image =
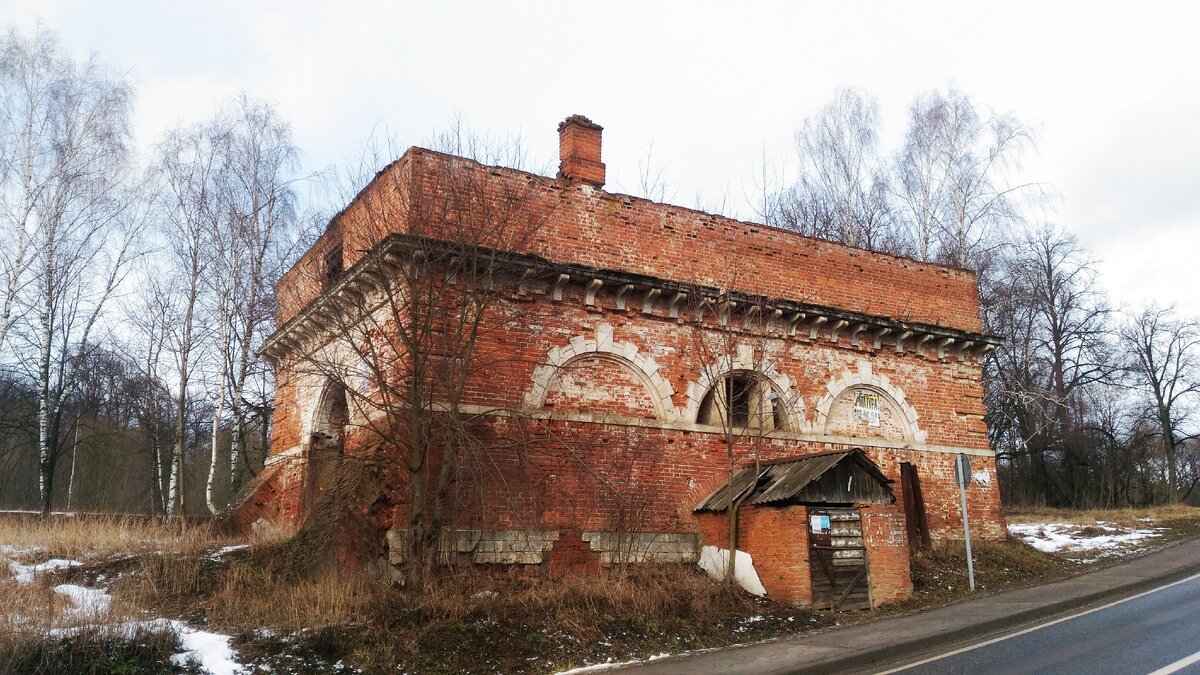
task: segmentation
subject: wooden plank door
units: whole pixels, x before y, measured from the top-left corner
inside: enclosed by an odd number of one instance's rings
[[[809,560],[811,572],[813,609],[866,609],[870,607],[869,584],[869,570],[863,540],[860,511],[853,508],[809,508]]]

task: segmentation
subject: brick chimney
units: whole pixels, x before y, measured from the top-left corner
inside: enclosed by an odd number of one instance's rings
[[[572,115],[558,125],[560,139],[560,167],[558,177],[573,181],[578,181],[602,188],[605,183],[605,166],[601,161],[601,145],[602,127],[581,115]]]

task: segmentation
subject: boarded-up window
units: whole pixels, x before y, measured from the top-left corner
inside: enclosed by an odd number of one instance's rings
[[[658,417],[655,394],[631,366],[617,360],[601,356],[591,356],[574,360],[561,368],[549,386],[543,405],[547,409],[572,410],[601,415],[609,414],[649,419]]]

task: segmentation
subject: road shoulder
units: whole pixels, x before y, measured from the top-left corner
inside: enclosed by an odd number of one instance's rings
[[[988,639],[1021,626],[1052,619],[1079,610],[1118,600],[1200,572],[1200,538],[1180,541],[1122,563],[1057,582],[999,593],[906,616],[882,619],[774,641],[679,656],[621,669],[625,672],[654,673],[705,672],[740,673],[768,673],[851,672],[894,663],[979,640]]]

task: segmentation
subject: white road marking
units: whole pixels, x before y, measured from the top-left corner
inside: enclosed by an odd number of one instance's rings
[[[1162,586],[1088,610],[1041,624],[1010,634],[995,638],[932,657],[878,673],[877,675],[887,675],[900,672],[926,664],[934,662],[994,644],[1052,626],[1140,598],[1177,585],[1200,579],[1200,573],[1169,584]],[[1193,663],[1200,662],[1200,653],[1197,653],[1150,675],[1165,675],[1176,671]]]
[[[1169,675],[1189,666],[1200,662],[1200,652],[1191,655],[1157,670],[1149,674],[1151,675]]]

